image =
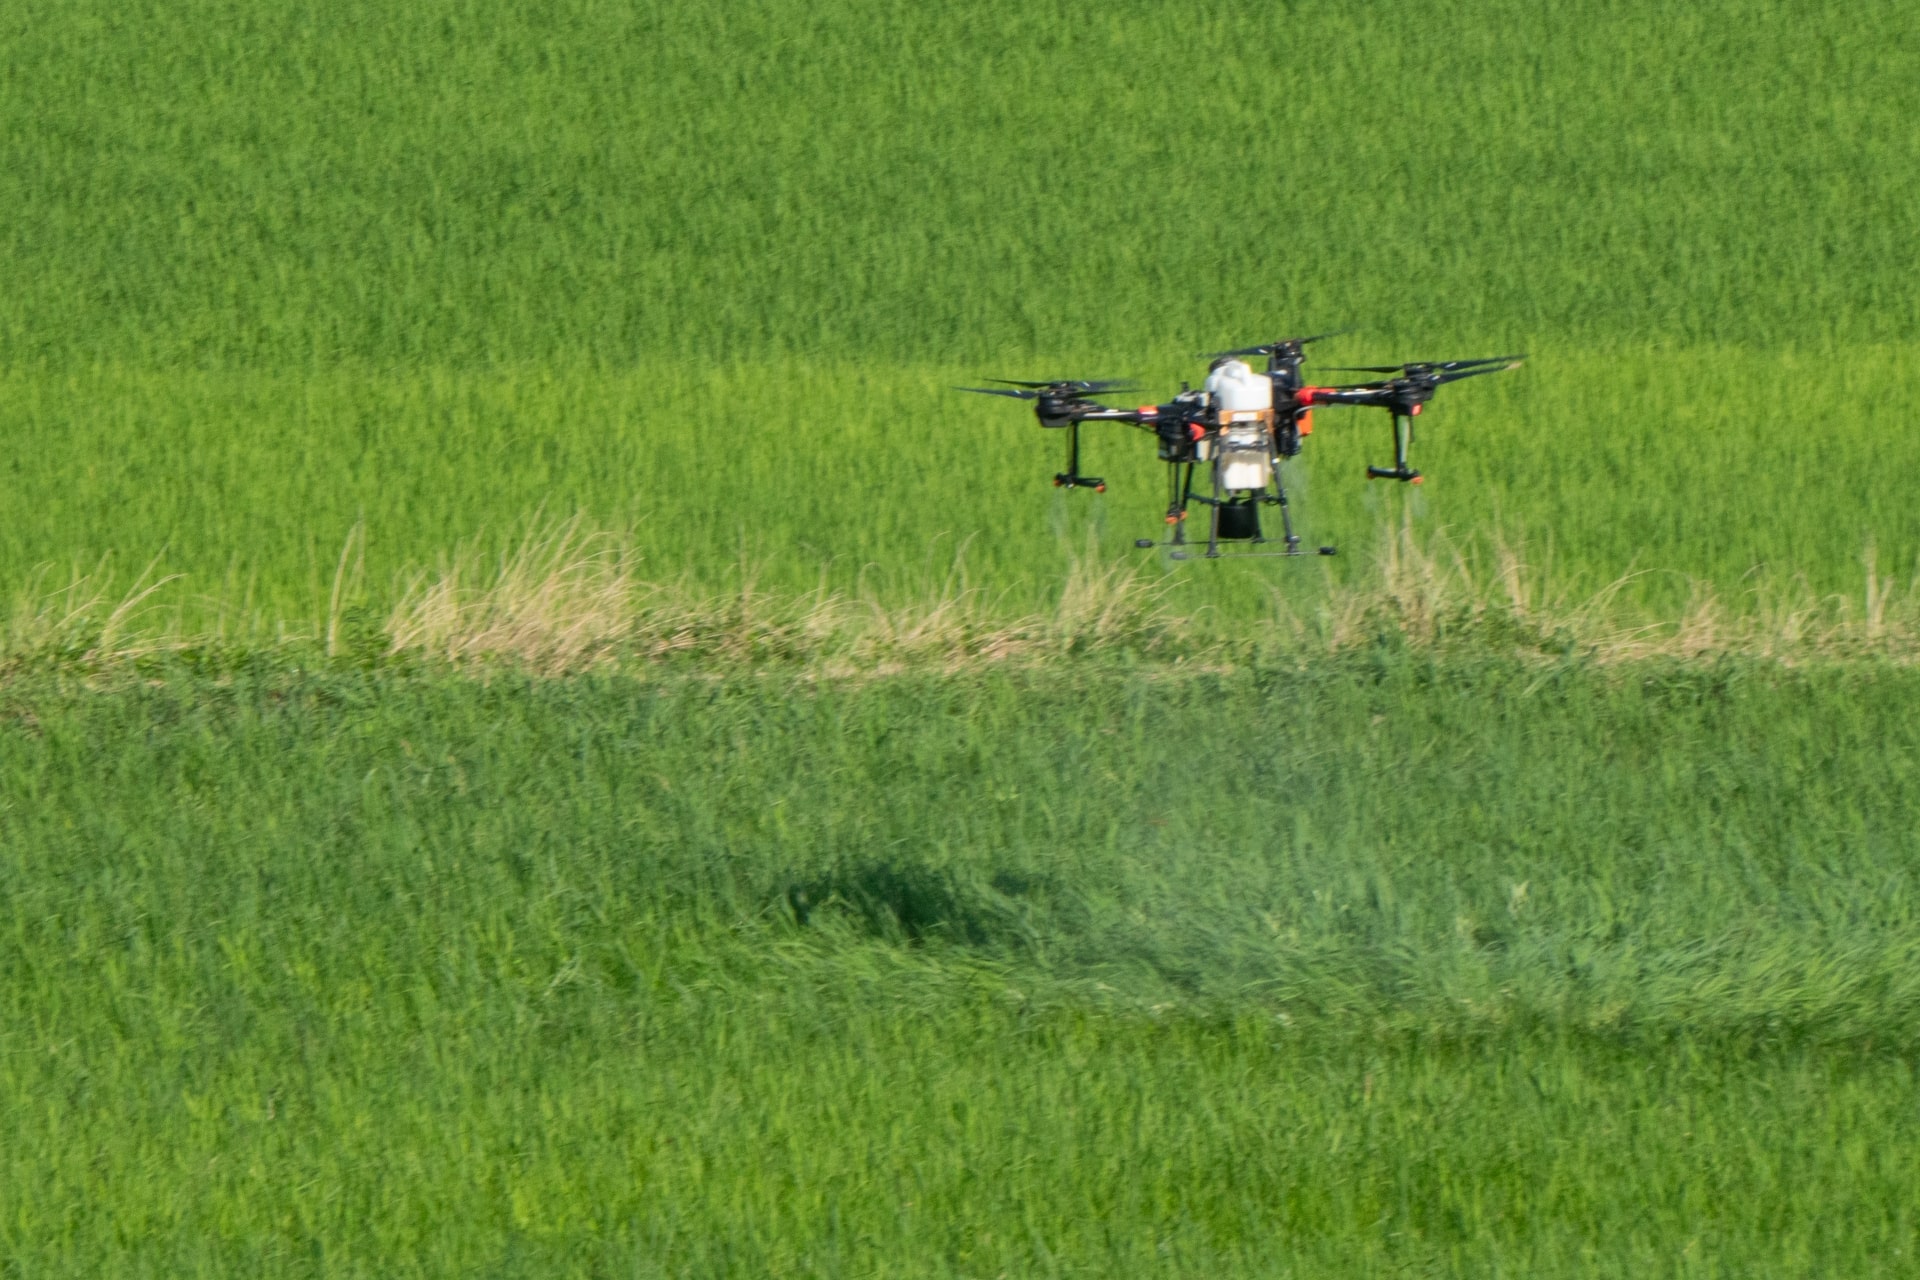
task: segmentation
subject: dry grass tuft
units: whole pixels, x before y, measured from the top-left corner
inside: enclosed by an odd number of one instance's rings
[[[149,564],[125,589],[117,592],[110,563],[104,560],[90,573],[72,572],[65,586],[49,589],[45,569],[17,594],[0,643],[0,658],[11,664],[39,657],[53,657],[89,663],[127,660],[181,647],[185,642],[164,632],[144,632],[139,624],[156,609],[152,597],[180,575],[154,576],[158,561]]]
[[[571,670],[593,665],[611,655],[631,635],[639,604],[649,590],[636,580],[630,543],[619,535],[586,531],[579,516],[560,524],[532,528],[519,544],[489,568],[472,548],[458,552],[435,574],[419,574],[405,587],[385,627],[394,651],[418,651],[456,664],[507,657],[539,670]]]
[[[1878,572],[1876,550],[1870,543],[1864,553],[1865,586],[1863,596],[1817,595],[1802,581],[1754,586],[1745,600],[1730,606],[1707,581],[1691,580],[1688,601],[1676,617],[1649,617],[1627,605],[1628,589],[1644,571],[1627,573],[1588,596],[1574,596],[1526,560],[1523,550],[1495,537],[1477,558],[1440,532],[1420,539],[1409,521],[1382,531],[1370,584],[1331,593],[1314,618],[1302,619],[1276,591],[1276,613],[1281,627],[1295,643],[1338,651],[1371,641],[1387,631],[1421,647],[1468,643],[1559,654],[1576,653],[1601,662],[1735,655],[1789,662],[1874,657],[1902,662],[1920,660],[1920,577],[1903,591]]]
[[[819,662],[834,672],[1026,659],[1121,645],[1152,648],[1181,626],[1159,606],[1162,587],[1125,562],[1104,562],[1093,547],[1071,562],[1056,608],[1045,614],[1009,619],[993,598],[968,584],[960,567],[931,601],[889,605],[875,595],[825,592],[784,595],[759,590],[750,574],[736,592],[704,596],[669,584],[642,582],[635,573],[638,557],[626,535],[585,531],[579,518],[530,530],[517,547],[489,567],[472,549],[457,554],[435,574],[414,577],[386,623],[393,652],[416,652],[457,665],[505,661],[550,675],[628,661],[655,662],[692,656],[730,663]]]
[[[1071,559],[1051,608],[1022,616],[967,580],[963,556],[932,598],[890,603],[873,591],[781,593],[762,590],[749,572],[738,589],[722,595],[643,579],[631,535],[590,529],[578,518],[534,522],[506,552],[488,554],[476,542],[404,581],[384,619],[348,602],[364,598],[364,534],[356,528],[342,548],[324,620],[316,632],[278,629],[273,644],[321,645],[331,657],[409,654],[462,669],[503,664],[542,674],[686,661],[728,666],[802,666],[830,675],[1046,661],[1077,654],[1118,651],[1206,659],[1254,648],[1306,656],[1338,652],[1391,636],[1414,646],[1558,656],[1576,654],[1604,663],[1733,654],[1791,663],[1868,657],[1905,663],[1920,660],[1920,580],[1902,589],[1879,571],[1875,547],[1865,547],[1861,595],[1818,597],[1803,582],[1757,586],[1731,605],[1701,581],[1676,617],[1647,617],[1630,605],[1633,572],[1584,597],[1572,594],[1517,546],[1495,539],[1469,547],[1405,523],[1383,530],[1362,583],[1303,594],[1297,574],[1275,584],[1268,623],[1204,623],[1172,612],[1167,593],[1180,579],[1142,561],[1106,558],[1093,542]],[[18,596],[0,639],[0,658],[12,666],[41,657],[94,665],[224,642],[169,633],[154,595],[174,579],[155,576],[152,564],[121,592],[104,564],[49,591],[44,575]]]

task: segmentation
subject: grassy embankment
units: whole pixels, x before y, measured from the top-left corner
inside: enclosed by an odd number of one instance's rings
[[[1675,652],[1812,635],[1796,657],[1884,643],[1917,562],[1905,408],[1916,385],[1916,32],[1900,6],[1392,5],[1350,13],[1145,6],[562,6],[189,3],[157,9],[31,0],[0,18],[0,589],[17,595],[0,741],[0,1242],[20,1274],[1208,1273],[1840,1274],[1913,1269],[1912,675],[1894,665],[1588,664],[1583,646],[1653,618]],[[1311,537],[1348,548],[1338,562],[1116,573],[1158,498],[1150,461],[1104,448],[1105,498],[1045,496],[1053,442],[998,404],[940,390],[981,375],[1135,373],[1168,390],[1203,349],[1344,324],[1324,363],[1530,350],[1528,369],[1442,393],[1417,494],[1360,485],[1381,426],[1324,414],[1302,474]],[[535,683],[374,662],[382,626],[433,651],[680,652],[633,675]],[[463,546],[468,585],[538,512],[621,533],[461,612],[430,588]],[[869,678],[895,656],[1044,655],[1047,664]],[[87,653],[212,633],[219,652],[113,670]],[[1381,531],[1463,551],[1472,583],[1432,570]],[[143,566],[178,578],[112,619]],[[1516,611],[1499,546],[1529,562]],[[854,656],[850,682],[793,659]]]

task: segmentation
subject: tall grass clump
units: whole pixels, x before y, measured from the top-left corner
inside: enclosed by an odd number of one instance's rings
[[[303,628],[264,628],[244,600],[192,599],[179,581],[143,573],[122,588],[106,564],[56,590],[46,575],[18,597],[3,638],[8,667],[110,670],[189,651],[218,666],[240,660],[373,664],[424,661],[434,670],[479,672],[509,668],[552,676],[595,670],[647,671],[699,666],[720,675],[759,670],[805,671],[826,676],[1053,662],[1195,664],[1225,669],[1247,662],[1308,662],[1389,642],[1444,656],[1615,663],[1730,657],[1802,665],[1869,659],[1907,665],[1920,653],[1920,585],[1883,573],[1877,546],[1864,546],[1853,592],[1816,593],[1809,582],[1759,579],[1728,599],[1709,581],[1685,580],[1684,604],[1670,611],[1648,606],[1632,572],[1587,593],[1555,574],[1552,552],[1495,536],[1456,538],[1403,516],[1377,529],[1341,574],[1288,564],[1278,580],[1241,582],[1265,611],[1221,610],[1152,560],[1112,553],[1090,536],[1031,611],[1018,594],[977,586],[964,546],[956,551],[936,594],[871,578],[843,591],[823,580],[807,592],[763,587],[749,565],[731,589],[712,590],[687,575],[654,577],[634,532],[591,528],[582,513],[562,520],[536,515],[501,538],[475,537],[429,567],[399,573],[382,589],[367,578],[365,528],[352,528],[338,553],[323,615]],[[210,615],[215,627],[191,631],[182,620]]]
[[[1154,650],[1182,625],[1156,601],[1164,590],[1135,564],[1104,560],[1096,544],[1070,562],[1051,609],[1022,616],[968,582],[963,549],[937,597],[890,602],[877,587],[844,594],[822,588],[796,595],[758,589],[750,572],[736,590],[715,596],[678,583],[642,580],[631,535],[586,531],[579,516],[564,521],[530,524],[518,542],[491,562],[471,546],[455,553],[439,570],[408,579],[385,627],[390,652],[418,653],[456,666],[505,663],[553,674],[611,664],[697,659],[730,668],[789,662],[824,663],[826,670],[890,670],[904,663],[947,665]]]

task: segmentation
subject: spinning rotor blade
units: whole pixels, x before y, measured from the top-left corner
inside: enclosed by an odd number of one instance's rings
[[[1509,368],[1525,360],[1525,353],[1511,355],[1444,362],[1428,366],[1430,369],[1444,373],[1476,366],[1504,365]]]
[[[1097,395],[1132,389],[1131,380],[1123,379],[1091,380],[1072,380],[1062,379],[1042,381],[1026,381],[988,378],[987,381],[1015,387],[1035,389],[1060,394]]]
[[[952,389],[975,393],[992,395],[1024,400],[1038,399],[1040,393],[1036,391],[1018,390],[1012,390],[1001,388],[987,388],[956,387]]]
[[[1481,374],[1508,370],[1520,367],[1524,361],[1520,359],[1513,359],[1504,364],[1492,363],[1481,363],[1479,367],[1459,368],[1440,374],[1438,380],[1441,384]]]
[[[1025,401],[1045,400],[1052,401],[1084,401],[1094,397],[1134,391],[1139,389],[1126,380],[1072,380],[1026,381],[999,379],[986,379],[1003,385],[999,387],[957,387],[953,389],[974,393],[993,395]]]
[[[1304,337],[1283,339],[1262,345],[1204,354],[1202,358],[1215,359],[1251,355],[1270,356],[1287,347],[1300,346],[1349,332],[1351,330],[1339,330]]]
[[[1525,359],[1524,354],[1441,362],[1410,362],[1402,364],[1385,366],[1361,366],[1327,367],[1328,371],[1346,371],[1409,375],[1419,373],[1447,373],[1476,366],[1504,365],[1510,369]]]

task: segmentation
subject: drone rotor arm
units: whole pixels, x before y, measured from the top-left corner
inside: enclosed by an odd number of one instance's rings
[[[1304,388],[1296,395],[1300,407],[1311,407],[1321,405],[1362,407],[1389,406],[1393,401],[1397,389],[1390,382],[1341,386]]]
[[[1089,405],[1082,408],[1076,406],[1076,417],[1082,421],[1109,421],[1136,424],[1154,420],[1155,414],[1139,409],[1119,409],[1096,405]]]

